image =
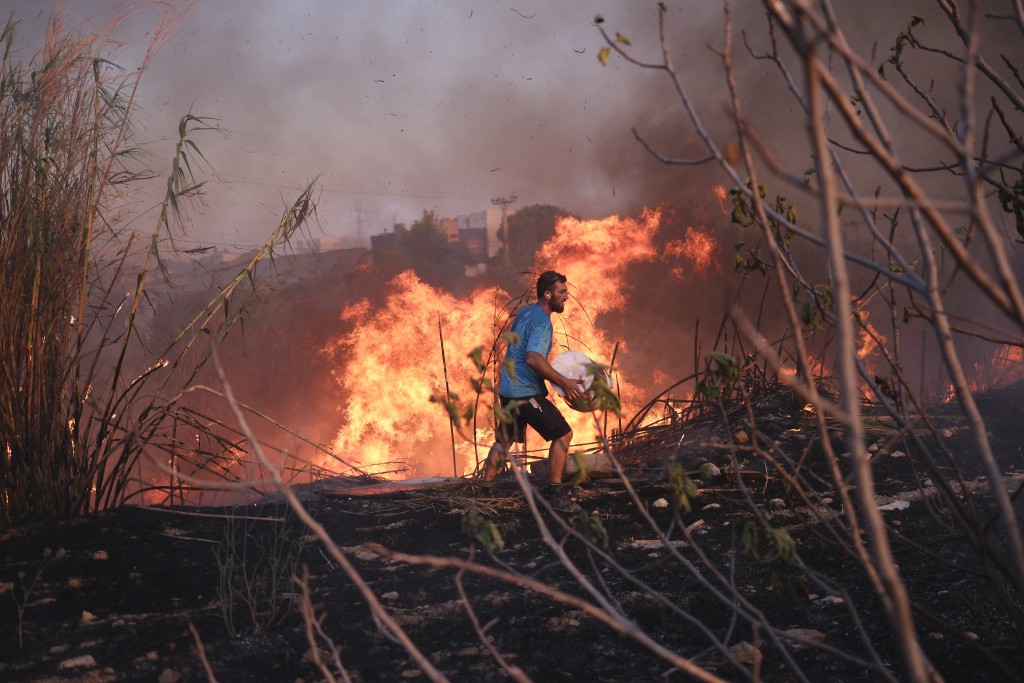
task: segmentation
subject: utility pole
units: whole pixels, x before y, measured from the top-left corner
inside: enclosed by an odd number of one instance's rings
[[[508,206],[516,202],[517,198],[517,194],[513,194],[507,198],[493,198],[491,201],[492,205],[496,205],[501,206],[502,215],[501,224],[504,237],[503,241],[504,245],[505,264],[506,268],[510,268],[510,246],[508,222],[507,218],[508,212]]]
[[[357,227],[356,234],[356,246],[361,248],[363,245],[363,212],[361,202],[357,201],[355,206],[356,216],[356,223]]]

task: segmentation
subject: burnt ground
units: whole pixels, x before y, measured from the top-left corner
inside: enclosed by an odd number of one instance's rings
[[[304,624],[294,603],[290,558],[307,567],[315,612],[322,620],[321,653],[329,662],[331,642],[352,681],[427,680],[421,666],[375,621],[356,585],[279,501],[228,509],[148,509],[129,506],[77,520],[33,520],[3,533],[0,545],[0,679],[8,681],[208,681],[196,644],[197,636],[216,681],[312,681],[325,679],[312,662]],[[839,496],[825,488],[817,516],[776,477],[741,476],[749,496],[794,540],[797,558],[775,557],[763,531],[751,547],[748,523],[754,521],[722,441],[743,426],[709,422],[653,430],[623,453],[640,503],[672,540],[681,540],[680,526],[690,527],[697,546],[729,576],[738,593],[720,598],[722,585],[699,561],[692,545],[677,543],[675,558],[640,513],[619,479],[588,482],[578,490],[584,513],[567,520],[608,552],[604,558],[560,527],[549,512],[540,513],[569,557],[600,592],[655,641],[730,681],[750,678],[707,640],[705,629],[730,647],[743,641],[758,645],[763,656],[756,673],[763,680],[791,681],[794,662],[810,681],[884,680],[878,672],[865,669],[865,638],[899,681],[907,678],[883,608],[854,561],[835,543],[821,519],[840,508]],[[461,482],[367,497],[356,490],[305,492],[306,506],[420,650],[451,681],[497,681],[509,678],[474,632],[454,569],[415,566],[380,556],[377,546],[408,554],[473,559],[488,567],[512,571],[580,597],[587,596],[546,545],[517,485],[506,474],[493,492],[473,492]],[[1020,681],[1024,671],[1022,639],[973,553],[948,525],[949,509],[920,494],[917,484],[930,477],[902,443],[888,443],[878,421],[868,420],[869,432],[882,443],[873,461],[880,505],[902,497],[910,507],[885,512],[900,569],[914,597],[917,623],[927,653],[947,681]],[[535,681],[691,681],[643,646],[574,607],[498,579],[465,573],[461,588],[496,652]],[[776,454],[802,458],[801,475],[814,477],[817,458],[808,415],[779,399],[757,407],[757,430],[776,445]],[[981,398],[1004,470],[1018,487],[1024,467],[1020,453],[1024,391],[1020,386]],[[775,646],[728,607],[743,599],[779,629],[799,628],[824,639],[823,648]],[[721,473],[703,480],[690,512],[678,511],[665,466],[676,460],[692,473],[706,460],[718,465]],[[969,454],[972,441],[961,417],[935,416],[953,448]],[[492,523],[505,547],[489,556],[477,533]],[[248,578],[229,570],[229,546],[244,552]],[[764,462],[742,452],[741,472],[764,471]],[[984,487],[976,469],[963,474]],[[235,599],[226,602],[227,585],[235,585]],[[692,573],[679,559],[698,565]]]

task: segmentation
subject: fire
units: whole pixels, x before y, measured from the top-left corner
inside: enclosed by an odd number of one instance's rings
[[[684,240],[673,240],[666,245],[663,254],[663,258],[687,258],[691,263],[690,271],[702,276],[706,275],[710,270],[717,270],[719,246],[718,242],[708,233],[700,231],[690,225],[687,229]],[[674,277],[681,279],[686,271],[680,266],[676,266],[672,271]]]
[[[999,346],[986,361],[977,361],[966,365],[968,389],[972,392],[983,392],[1019,381],[1024,381],[1024,348],[1017,345],[1004,344]],[[955,399],[956,395],[954,386],[950,384],[941,400],[946,403]]]
[[[413,271],[406,271],[388,283],[387,308],[375,310],[364,300],[344,310],[343,319],[354,324],[354,330],[325,349],[342,363],[334,374],[347,399],[342,411],[344,424],[335,437],[333,451],[359,462],[368,472],[398,478],[409,468],[428,474],[463,472],[473,464],[466,444],[457,442],[454,466],[450,431],[446,416],[429,400],[432,395],[445,395],[445,373],[441,355],[441,334],[444,338],[449,390],[462,397],[470,396],[471,365],[464,361],[469,350],[495,335],[500,309],[508,296],[496,289],[476,290],[465,302],[421,282]]]
[[[860,312],[863,328],[860,333],[858,341],[858,348],[856,354],[861,361],[865,361],[875,352],[887,343],[886,337],[879,332],[868,320],[868,312],[865,310]]]
[[[723,185],[716,185],[713,189],[713,193],[717,200],[720,208],[723,213],[728,213],[725,203],[727,195],[727,191]]]
[[[466,354],[481,345],[488,349],[509,321],[503,308],[513,297],[497,288],[480,289],[463,300],[425,284],[410,270],[388,282],[387,307],[375,310],[367,300],[348,307],[341,316],[353,325],[352,331],[323,350],[339,362],[334,374],[346,400],[332,450],[372,473],[394,478],[471,473],[493,439],[490,395],[480,398],[475,438],[483,454],[457,436],[454,465],[449,418],[429,397],[446,394],[440,337],[443,332],[449,389],[464,402],[475,396],[470,384],[476,373]],[[553,315],[553,354],[569,348],[584,352],[596,362],[610,365],[616,343],[595,325],[600,315],[626,306],[630,287],[625,274],[630,263],[657,258],[652,240],[660,225],[660,211],[645,211],[639,219],[612,217],[587,222],[567,217],[558,223],[554,237],[539,251],[535,272],[552,269],[566,274],[572,298],[563,314]],[[596,439],[595,414],[577,413],[561,406],[574,431],[574,447]],[[616,370],[616,383],[625,413],[633,409],[641,393]],[[539,436],[527,435],[529,448],[541,443]],[[625,345],[619,344],[618,354],[626,353]],[[501,363],[502,348],[494,362]]]

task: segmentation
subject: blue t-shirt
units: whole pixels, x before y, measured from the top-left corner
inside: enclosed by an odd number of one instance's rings
[[[526,362],[527,353],[532,352],[540,353],[546,360],[551,350],[553,328],[547,311],[538,304],[531,304],[521,310],[516,316],[510,330],[520,336],[521,341],[519,345],[509,344],[506,356],[506,361],[512,360],[516,379],[511,378],[503,365],[498,388],[499,394],[509,398],[519,398],[548,393],[544,381]]]

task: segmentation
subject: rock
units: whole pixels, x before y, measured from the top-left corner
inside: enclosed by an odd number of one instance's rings
[[[666,509],[669,505],[667,499],[663,498],[659,498],[652,503],[652,507],[659,509]]]
[[[64,670],[79,668],[94,668],[98,665],[92,655],[82,655],[84,656],[75,657],[61,661],[59,665],[59,669]]]
[[[773,498],[769,500],[769,507],[776,509],[783,508],[787,505],[784,500],[780,498]]]
[[[759,649],[755,647],[747,641],[742,641],[729,648],[729,652],[739,663],[750,666],[754,666],[760,664],[763,656]]]
[[[418,678],[423,675],[422,671],[418,669],[408,669],[402,671],[400,675],[404,679],[409,679]]]
[[[877,443],[873,443],[867,447],[867,452],[872,454],[877,453],[879,449],[879,445]]]
[[[704,511],[709,510],[716,510],[721,508],[721,504],[717,503],[710,503],[702,507],[703,512]]]
[[[344,552],[356,558],[365,562],[369,562],[373,560],[378,560],[382,557],[365,546],[347,546],[341,549]]]
[[[165,668],[158,677],[158,683],[178,683],[181,681],[182,677],[181,673],[169,668]]]
[[[906,457],[906,453],[903,452],[898,450],[895,450],[890,453],[890,457],[895,458],[902,458]]]
[[[980,639],[980,636],[976,633],[972,631],[965,631],[964,634],[968,639],[976,641]]]
[[[717,477],[721,476],[721,469],[713,463],[709,462],[705,462],[699,469],[699,473],[702,478],[709,481]]]
[[[389,591],[381,594],[380,598],[383,600],[394,601],[399,598],[399,594],[395,591]]]
[[[576,456],[580,458],[589,478],[608,478],[615,475],[615,468],[609,456],[603,453],[585,453],[587,454],[571,455],[567,459],[565,470],[566,475],[575,475],[580,469],[576,460]]]
[[[745,444],[749,442],[750,438],[746,431],[740,430],[735,432],[733,436],[734,441],[738,444]]]
[[[885,511],[899,511],[908,509],[910,505],[909,501],[897,500],[884,505],[879,506],[878,510]]]
[[[824,633],[813,629],[795,628],[782,631],[782,635],[790,637],[813,641],[819,643],[823,643],[826,637]],[[810,644],[803,642],[794,641],[786,643],[793,651],[801,651],[811,648]]]
[[[814,604],[819,607],[824,607],[834,605],[839,605],[844,604],[845,600],[841,597],[836,595],[829,595],[815,600],[814,599]]]
[[[84,610],[81,616],[81,623],[85,624],[86,623],[90,623],[96,619],[95,615],[88,611]]]
[[[108,553],[104,550],[97,550],[92,555],[92,560],[104,561],[108,560]]]

